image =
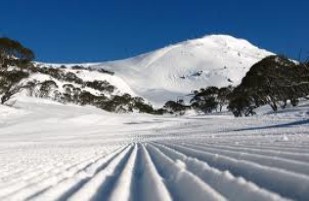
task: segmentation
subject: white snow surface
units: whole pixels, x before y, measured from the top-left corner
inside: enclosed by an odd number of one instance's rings
[[[180,117],[166,116],[156,116],[141,114],[113,114],[88,106],[65,105],[47,100],[18,96],[13,107],[0,105],[0,200],[75,200],[79,201],[86,200],[151,200],[155,201],[164,200],[236,200],[309,200],[309,107],[308,103],[276,113],[267,112],[267,108],[262,108],[258,116],[246,118],[235,118],[228,114],[199,116],[193,115]]]
[[[270,52],[259,48],[245,40],[226,35],[209,35],[201,38],[190,40],[163,48],[152,52],[135,57],[123,60],[99,63],[92,63],[78,64],[87,67],[100,68],[114,72],[114,76],[120,78],[139,96],[143,97],[156,106],[162,106],[166,101],[180,98],[188,100],[187,95],[196,90],[210,86],[214,86],[221,87],[231,85],[235,86],[239,84],[252,65],[269,55],[274,55]],[[49,64],[48,65],[59,66],[62,64]],[[67,64],[67,66],[72,66],[77,64]]]
[[[66,105],[49,100],[28,97],[23,94],[18,94],[5,105],[0,105],[0,200],[17,201],[23,200],[56,201],[70,200],[75,201],[94,200],[134,201],[189,200],[195,201],[214,200],[229,200],[233,201],[248,200],[258,201],[271,200],[309,200],[309,101],[302,101],[298,107],[290,107],[273,114],[267,105],[257,109],[258,116],[244,118],[234,118],[229,112],[202,116],[190,112],[181,117],[165,115],[161,116],[134,113],[124,114],[109,113],[91,106]],[[245,40],[223,35],[211,35],[177,44],[146,54],[121,61],[81,64],[85,67],[100,68],[114,72],[114,75],[94,71],[66,69],[73,72],[84,81],[105,80],[117,87],[116,94],[128,93],[135,96],[142,96],[156,106],[162,106],[165,101],[184,97],[193,90],[212,85],[217,86],[238,85],[252,65],[272,53],[258,48]],[[41,74],[33,74],[26,81],[33,80],[43,81],[52,79],[60,86],[66,83]]]

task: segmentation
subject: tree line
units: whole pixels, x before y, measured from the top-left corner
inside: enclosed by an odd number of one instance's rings
[[[33,52],[18,42],[7,38],[0,38],[0,102],[3,104],[10,100],[12,96],[23,90],[27,92],[29,96],[51,99],[63,103],[73,103],[83,105],[90,105],[112,112],[131,112],[136,111],[144,113],[157,114],[162,114],[166,112],[161,109],[155,109],[141,97],[134,97],[129,94],[112,94],[117,88],[105,80],[85,81],[77,76],[75,73],[64,70],[68,67],[63,66],[56,68],[40,66],[34,65],[32,61],[35,57]],[[41,73],[49,76],[49,80],[41,81],[33,80],[23,81],[34,73]],[[74,66],[70,68],[77,71],[76,72],[83,70],[91,71],[95,70],[101,73],[114,74],[113,72],[102,69],[97,70],[80,66]],[[62,86],[58,85],[55,81],[60,81],[60,83],[64,83]],[[92,92],[94,89],[97,93]]]
[[[255,109],[264,105],[269,105],[273,111],[277,111],[279,107],[284,109],[289,103],[293,106],[297,106],[300,99],[309,99],[309,62],[305,62],[301,63],[289,60],[287,57],[275,55],[276,56],[269,56],[253,65],[242,80],[240,85],[233,87],[231,86],[219,88],[212,86],[193,91],[191,100],[189,105],[184,106],[183,102],[168,101],[164,107],[169,109],[172,112],[186,111],[189,108],[204,113],[221,112],[223,107],[227,105],[227,110],[232,112],[236,117],[247,116],[255,114]]]

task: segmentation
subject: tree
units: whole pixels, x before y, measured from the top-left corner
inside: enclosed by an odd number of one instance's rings
[[[42,83],[41,84],[40,88],[40,92],[39,96],[42,98],[45,98],[49,97],[51,91],[54,90],[58,88],[58,85],[52,80],[47,80]]]
[[[12,86],[2,95],[1,100],[1,104],[3,104],[7,102],[7,101],[11,99],[11,97],[19,92],[23,89],[29,89],[27,88],[32,87],[28,84],[24,85],[18,86]]]
[[[248,94],[248,93],[245,92],[236,88],[230,95],[229,98],[229,102],[228,109],[233,113],[235,117],[247,116],[255,114],[253,110],[255,107],[252,100]]]
[[[0,37],[0,61],[2,66],[6,64],[7,61],[16,60],[27,62],[32,61],[35,57],[34,53],[29,49],[25,47],[20,43],[14,40],[10,39],[6,37],[2,37],[1,39]]]
[[[190,102],[191,102],[191,105],[194,109],[199,110],[205,113],[210,113],[214,110],[217,110],[219,104],[217,99],[219,90],[217,87],[211,86],[204,89],[199,89],[201,90],[197,93],[198,92],[194,92],[195,95],[193,97]]]
[[[27,86],[17,86],[16,84],[20,82],[23,79],[28,77],[29,75],[29,73],[21,71],[13,70],[11,71],[0,71],[0,94],[2,94],[1,101],[2,105],[3,104],[7,101],[15,94],[19,92],[19,91]]]
[[[220,113],[222,111],[222,107],[227,104],[228,104],[228,96],[232,93],[233,89],[232,86],[227,86],[229,87],[223,87],[218,90],[218,95],[217,97],[219,108]]]
[[[287,106],[288,99],[293,107],[298,104],[298,99],[302,97],[307,97],[309,93],[309,68],[304,64],[298,64],[282,56],[270,56],[253,65],[242,81],[240,85],[235,88],[233,92],[229,96],[230,102],[228,108],[237,116],[253,114],[253,109],[261,106],[267,104],[275,111],[277,111],[279,106],[283,108]]]
[[[177,102],[173,101],[167,101],[164,106],[163,108],[168,112],[171,113],[180,113],[178,114],[182,115],[184,114],[186,110],[190,108],[190,106],[183,105],[183,104],[178,101]]]

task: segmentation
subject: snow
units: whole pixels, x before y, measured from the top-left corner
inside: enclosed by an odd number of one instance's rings
[[[64,200],[78,201],[95,200],[148,200],[152,201],[191,200],[230,200],[234,201],[245,200],[261,201],[268,200],[308,200],[309,194],[309,101],[302,100],[298,107],[288,107],[275,113],[268,106],[258,107],[256,116],[244,118],[235,118],[228,112],[202,116],[190,111],[184,116],[177,117],[168,115],[158,116],[137,113],[121,114],[110,113],[91,106],[80,106],[72,104],[62,104],[50,100],[29,97],[24,92],[16,95],[4,105],[0,105],[0,200],[34,200],[43,201]],[[82,69],[62,69],[66,72],[72,72],[85,81],[104,80],[117,87],[116,95],[126,93],[145,98],[156,106],[162,106],[166,101],[180,98],[189,99],[186,95],[192,91],[212,85],[219,86],[238,85],[252,64],[273,53],[256,47],[244,39],[239,39],[225,35],[210,35],[199,39],[189,40],[129,59],[109,62],[80,64],[65,64],[69,67],[80,65],[94,69],[104,69],[115,73],[114,75]],[[34,73],[22,82],[33,80],[42,81],[53,79],[60,88],[67,83],[39,73]],[[47,64],[37,63],[44,66],[59,67],[62,64]],[[100,93],[95,90],[85,87],[89,92]]]
[[[116,76],[105,73],[101,73],[96,71],[80,70],[67,70],[75,73],[76,73],[76,75],[84,81],[87,81],[104,80],[108,82],[112,85],[117,87],[119,93],[122,92],[128,93],[134,96],[136,95],[134,92],[126,82],[125,82],[120,78]]]
[[[111,77],[115,77],[115,81],[109,81],[123,92],[136,95],[144,98],[150,102],[155,106],[162,107],[166,101],[180,99],[189,100],[188,94],[195,90],[209,86],[214,86],[221,87],[231,85],[235,86],[239,84],[252,65],[269,55],[274,55],[270,52],[259,48],[245,40],[226,35],[210,35],[201,38],[190,40],[173,45],[145,54],[123,60],[98,63],[72,64],[66,64],[66,66],[71,67],[75,65],[82,65],[85,67],[90,67],[96,69],[104,69],[116,73]],[[44,64],[48,66],[60,66],[63,64]]]
[[[97,71],[81,70],[64,69],[62,70],[66,73],[70,72],[74,73],[77,77],[81,79],[85,82],[89,81],[91,82],[97,80],[102,81],[106,81],[110,84],[117,87],[115,94],[120,94],[127,93],[133,95],[131,96],[136,96],[136,95],[132,89],[120,78],[106,73],[101,73]],[[100,92],[94,89],[87,87],[83,87],[80,85],[73,82],[67,82],[58,80],[48,75],[40,73],[32,73],[28,78],[23,80],[22,83],[26,84],[29,81],[33,81],[35,80],[39,82],[45,82],[43,81],[51,80],[55,82],[59,88],[57,90],[61,91],[59,92],[64,92],[65,90],[63,86],[65,84],[70,84],[74,86],[75,87],[83,88],[83,90],[86,90],[94,94],[100,95]],[[104,94],[108,96],[110,94]]]
[[[94,67],[107,69],[115,72],[115,74],[123,79],[139,95],[145,98],[156,105],[161,106],[168,100],[176,100],[178,96],[186,99],[186,95],[195,90],[209,86],[216,86],[221,87],[231,85],[238,85],[253,64],[268,56],[274,54],[265,50],[256,47],[244,39],[240,39],[225,35],[210,35],[202,38],[191,40],[166,47],[149,53],[125,60],[109,62],[94,65]]]
[[[16,103],[11,107],[0,105],[0,200],[197,200],[307,200],[309,196],[309,138],[308,127],[309,109],[308,102],[301,102],[300,106],[275,113],[271,113],[268,107],[261,108],[257,116],[245,118],[234,118],[230,114],[197,116],[193,114],[181,117],[167,116],[156,116],[141,114],[112,114],[90,106],[83,107],[70,104],[65,105],[48,100],[18,96],[11,100]]]

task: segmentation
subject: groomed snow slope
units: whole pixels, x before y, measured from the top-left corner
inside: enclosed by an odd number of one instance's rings
[[[93,67],[102,68],[115,72],[115,76],[119,76],[139,95],[150,101],[155,105],[162,106],[167,100],[175,100],[179,96],[184,96],[188,94],[193,90],[204,88],[208,86],[217,86],[219,87],[231,85],[238,85],[253,64],[274,53],[258,48],[245,40],[226,35],[210,35],[202,38],[191,40],[173,45],[145,54],[129,59],[98,64],[86,64]]]
[[[49,101],[29,98],[22,98],[16,102],[14,107],[0,106],[0,200],[115,200],[119,201],[132,200],[236,200],[309,200],[309,140],[308,125],[309,105],[302,105],[295,109],[289,109],[282,113],[237,119],[228,115],[172,117],[135,114],[111,114],[92,107],[83,107],[72,105],[63,105]]]

